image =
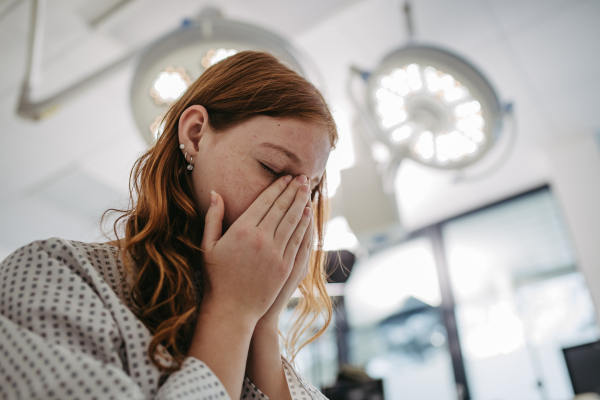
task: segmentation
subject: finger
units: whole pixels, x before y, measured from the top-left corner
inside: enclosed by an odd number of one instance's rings
[[[304,175],[300,175],[291,182],[287,188],[275,201],[264,218],[260,223],[260,226],[275,237],[275,233],[284,218],[300,192],[298,189],[306,183],[307,179]],[[299,221],[303,209],[301,205],[297,205],[295,209],[296,211],[293,226],[290,231],[291,234]],[[306,199],[305,201],[302,205],[306,204]]]
[[[274,242],[284,250],[292,235],[299,223],[301,219],[303,211],[306,206],[310,196],[310,187],[303,184],[297,192],[293,202],[281,220],[275,232],[274,238]]]
[[[224,203],[222,197],[214,191],[211,191],[211,198],[210,205],[205,218],[205,224],[202,243],[201,247],[206,250],[211,250],[219,239],[221,238],[222,232],[222,224],[224,213]]]
[[[298,274],[301,275],[297,277],[298,283],[299,285],[308,273],[310,256],[312,252],[313,248],[314,228],[314,217],[311,213],[311,219],[309,225],[306,230],[303,240],[300,246],[296,255],[294,269],[298,269]]]
[[[304,241],[305,236],[308,228],[311,224],[312,218],[312,209],[308,207],[304,207],[300,221],[286,245],[283,256],[286,263],[289,263],[294,261],[301,245]]]
[[[240,216],[239,220],[245,220],[254,226],[258,226],[270,209],[276,200],[286,189],[289,183],[293,178],[289,175],[278,179],[260,194],[257,198],[244,213]]]

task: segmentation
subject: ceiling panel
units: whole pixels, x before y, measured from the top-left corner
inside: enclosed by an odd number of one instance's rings
[[[328,22],[328,24],[334,23],[347,42],[355,48],[356,53],[351,56],[357,66],[368,69],[374,69],[381,59],[391,51],[406,44],[408,37],[405,19],[397,0],[373,0],[359,3],[338,14],[336,19]]]
[[[517,124],[517,135],[525,137],[525,140],[532,140],[536,138],[547,138],[552,126],[548,119],[543,117],[550,113],[545,106],[538,101],[534,91],[529,90],[530,86],[527,81],[527,77],[521,74],[520,66],[515,64],[510,51],[505,41],[501,40],[483,49],[470,53],[470,60],[490,81],[499,95],[501,103],[512,103]]]
[[[479,49],[497,39],[497,33],[488,20],[485,10],[479,0],[457,0],[449,1],[427,0],[416,0],[413,7],[414,11],[415,39],[420,42],[432,43],[462,52],[474,49]]]
[[[589,78],[596,77],[600,74],[600,2],[596,1],[582,3],[528,30],[509,37],[510,41],[527,73],[528,77],[541,95],[545,97],[556,96],[575,91],[589,85]]]
[[[76,215],[84,220],[97,221],[105,210],[113,206],[127,204],[126,199],[123,194],[114,190],[103,183],[85,173],[76,165],[65,174],[51,184],[41,188],[37,191],[33,198],[47,203],[55,207],[60,208],[69,213]]]
[[[591,127],[595,127],[600,130],[600,84],[599,73],[594,78],[589,80],[589,84],[563,94],[555,96],[546,96],[545,100],[548,110],[553,114],[561,117],[554,119],[553,131],[559,135],[569,135],[587,130]]]
[[[133,125],[128,100],[130,76],[126,69],[100,85],[96,86],[78,97],[76,101],[68,102],[52,116],[40,122],[20,119],[13,113],[16,102],[16,93],[0,101],[0,121],[2,121],[2,134],[0,150],[0,181],[6,181],[22,191],[51,174],[80,159],[85,159],[96,152],[99,146]],[[130,133],[138,135],[136,130]]]
[[[591,0],[529,0],[525,1],[521,0],[480,0],[486,3],[492,8],[504,30],[509,33],[515,33],[523,30],[527,30],[536,25],[554,17],[558,14],[563,13],[570,8]]]
[[[5,23],[0,23],[0,98],[6,98],[8,90],[15,91],[23,76],[26,60],[26,50],[24,37],[15,33],[14,29],[9,25]]]
[[[1,247],[15,249],[32,241],[54,237],[87,241],[95,241],[100,237],[97,227],[97,221],[86,219],[58,207],[53,206],[43,200],[20,196],[13,199],[12,203],[0,208],[0,239]]]

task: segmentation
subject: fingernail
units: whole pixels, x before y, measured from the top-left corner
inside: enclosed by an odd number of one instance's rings
[[[284,177],[283,180],[285,184],[289,184],[291,182],[292,178],[292,176],[290,175],[288,175]]]
[[[310,190],[309,186],[307,185],[303,185],[302,184],[301,189],[304,193],[308,193]]]
[[[295,179],[297,179],[299,183],[303,184],[307,181],[307,177],[304,175],[300,175]]]
[[[307,217],[309,217],[311,212],[311,209],[309,207],[305,207],[304,211],[304,215]]]
[[[211,205],[216,205],[217,203],[217,196],[216,192],[212,191],[211,192]]]

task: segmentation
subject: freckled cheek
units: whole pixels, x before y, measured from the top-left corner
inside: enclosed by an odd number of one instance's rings
[[[262,192],[264,189],[264,183],[255,179],[240,177],[237,179],[233,179],[229,188],[227,197],[225,214],[223,224],[225,229],[229,228],[233,222],[242,215]]]

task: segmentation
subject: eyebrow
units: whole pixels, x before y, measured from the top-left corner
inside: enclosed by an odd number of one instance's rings
[[[298,165],[302,165],[303,164],[297,155],[283,147],[272,143],[267,142],[263,142],[260,146],[270,148],[279,151],[283,153],[291,160],[296,164]]]

